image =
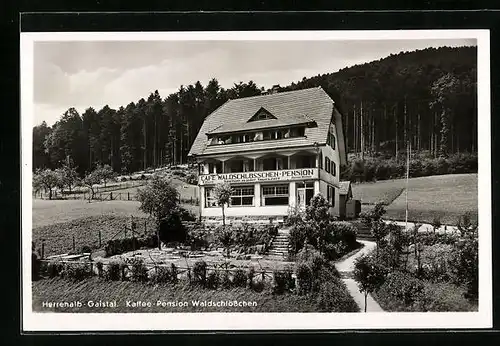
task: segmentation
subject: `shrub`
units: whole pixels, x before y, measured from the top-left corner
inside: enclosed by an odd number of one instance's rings
[[[247,280],[249,287],[249,288],[253,288],[254,282],[255,273],[255,269],[254,267],[250,267],[247,272]]]
[[[424,282],[421,280],[416,278],[409,274],[399,271],[395,271],[388,275],[384,283],[377,292],[377,296],[386,296],[387,300],[395,299],[402,303],[404,306],[409,307],[413,306],[416,302],[422,298],[424,287]]]
[[[357,304],[349,294],[346,287],[340,279],[335,280],[326,282],[322,284],[316,300],[316,304],[318,308],[322,311],[329,312],[358,312],[359,308]]]
[[[195,263],[193,267],[193,278],[192,283],[199,286],[204,287],[206,286],[207,276],[207,264],[205,261],[201,260]]]
[[[81,249],[81,253],[91,253],[92,251],[90,247],[88,246],[83,246]]]
[[[104,272],[103,267],[104,266],[103,262],[99,261],[97,262],[96,263],[97,273],[99,278],[102,278],[104,276]]]
[[[157,247],[158,243],[157,235],[153,234],[147,235],[149,236],[138,238],[133,238],[113,239],[108,241],[105,246],[106,257],[108,257],[139,249],[139,248],[144,247],[152,248]]]
[[[120,263],[115,261],[111,261],[113,262],[109,262],[107,270],[105,274],[106,281],[107,280],[114,281],[118,281],[120,280],[120,276],[121,268]]]
[[[70,263],[72,264],[67,263],[64,267],[63,274],[63,276],[72,280],[77,281],[81,281],[88,278],[92,276],[92,271],[91,273],[90,265],[86,263],[85,264],[79,263]]]
[[[230,288],[232,285],[232,283],[230,279],[228,271],[224,270],[225,271],[221,271],[219,275],[219,282],[221,287],[224,288]]]
[[[243,269],[238,269],[234,272],[233,279],[233,286],[238,287],[243,287],[243,288],[247,286],[247,275]]]
[[[61,275],[62,271],[63,271],[63,267],[62,263],[54,262],[49,262],[47,266],[47,270],[49,278],[53,278]]]
[[[276,294],[282,294],[287,291],[294,288],[293,287],[294,285],[291,271],[287,270],[281,272],[279,271],[274,271],[273,276],[274,280],[273,281],[273,293]]]
[[[40,273],[41,263],[40,259],[38,255],[34,250],[32,253],[32,281],[38,280],[40,277]]]
[[[185,178],[185,180],[188,184],[197,185],[198,183],[198,176],[194,173],[189,173]]]
[[[477,310],[477,306],[475,306],[468,301],[459,290],[451,284],[446,282],[438,283],[429,283],[424,283],[424,288],[423,293],[417,302],[416,306],[421,311],[446,312]]]
[[[305,294],[309,293],[312,289],[313,279],[313,275],[311,267],[305,262],[301,262],[296,265],[296,272],[297,282],[298,294]]]
[[[148,279],[148,270],[145,264],[143,259],[139,258],[133,258],[130,263],[131,267],[131,277],[132,281],[141,282],[146,282]]]
[[[206,287],[212,289],[217,289],[219,285],[219,276],[218,276],[216,271],[212,271],[208,273],[207,278]]]
[[[477,300],[478,296],[478,239],[474,236],[467,236],[456,243],[450,263],[451,277],[453,278],[453,282],[458,285],[464,285],[467,289],[466,298],[473,300]]]

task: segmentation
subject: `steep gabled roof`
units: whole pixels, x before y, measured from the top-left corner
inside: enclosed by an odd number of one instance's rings
[[[206,118],[198,133],[190,149],[189,156],[206,154],[213,152],[208,145],[208,134],[227,133],[266,127],[275,127],[310,123],[314,122],[316,126],[310,126],[305,129],[305,138],[299,142],[303,145],[325,144],[330,124],[334,115],[334,102],[321,87],[312,88],[229,100]],[[247,122],[254,115],[262,108],[277,118]],[[341,118],[337,116],[332,120],[341,125]],[[341,126],[338,126],[337,131],[341,131]],[[226,150],[230,150],[229,146],[235,145],[227,145]],[[336,136],[340,140],[344,136]],[[270,143],[262,143],[262,145],[270,145]],[[346,153],[341,153],[341,163],[342,157]]]

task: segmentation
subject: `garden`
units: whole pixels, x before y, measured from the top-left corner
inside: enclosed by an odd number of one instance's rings
[[[457,233],[439,233],[434,230],[426,231],[418,231],[420,225],[416,225],[411,229],[406,231],[392,223],[387,223],[382,220],[385,210],[383,204],[378,204],[374,209],[361,215],[376,241],[375,251],[358,259],[355,264],[354,277],[365,296],[371,294],[384,310],[401,312],[416,311],[477,311],[478,291],[478,226],[467,213],[462,216],[457,221]],[[440,223],[436,220],[435,227]]]
[[[291,210],[285,226],[289,229],[290,252],[288,258],[275,259],[266,254],[281,225],[273,224],[234,224],[209,227],[197,222],[189,212],[179,206],[179,193],[166,179],[155,176],[139,194],[140,210],[150,216],[154,223],[156,232],[140,232],[132,222],[128,231],[129,237],[107,239],[100,251],[93,251],[76,261],[66,260],[56,257],[49,259],[40,259],[39,249],[33,248],[33,277],[34,309],[46,311],[39,305],[42,300],[70,297],[105,294],[122,299],[138,291],[141,284],[146,292],[154,291],[180,299],[186,294],[190,297],[230,297],[236,295],[257,301],[259,308],[250,311],[313,311],[350,312],[359,311],[359,307],[350,295],[334,265],[335,261],[360,247],[356,239],[356,229],[348,223],[338,221],[328,213],[329,204],[321,195],[314,197],[311,204],[305,211]],[[220,207],[224,208],[224,198],[231,195],[230,186],[220,186]],[[80,290],[81,285],[89,287],[87,291]],[[54,290],[62,285],[66,288]],[[152,296],[160,294],[151,292]]]

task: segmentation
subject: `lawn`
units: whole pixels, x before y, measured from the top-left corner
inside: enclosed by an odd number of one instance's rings
[[[256,312],[313,312],[318,311],[314,301],[306,296],[301,296],[291,293],[287,293],[280,295],[274,295],[267,289],[261,292],[257,292],[244,288],[237,288],[210,290],[192,287],[187,284],[167,285],[155,285],[125,281],[105,281],[95,277],[79,282],[75,282],[62,278],[38,280],[32,283],[33,301],[32,305],[33,311],[82,313],[97,312],[129,313],[138,312]],[[79,301],[84,305],[80,308],[51,308],[42,306],[42,302],[60,302],[62,301]],[[235,302],[249,302],[246,307],[215,306],[209,307],[194,306],[193,301],[204,302]],[[87,307],[87,301],[100,302],[116,301],[116,307]],[[152,306],[138,307],[127,306],[127,302],[149,302]],[[157,305],[158,301],[165,302],[165,306]],[[168,302],[175,303],[168,306]]]
[[[414,178],[409,179],[408,192],[408,205],[409,213],[408,217],[409,221],[426,222],[431,222],[435,216],[441,217],[441,223],[456,224],[457,218],[466,212],[470,212],[474,220],[477,220],[478,206],[478,174],[454,174],[452,175],[444,175]],[[363,204],[374,204],[378,202],[385,202],[387,211],[386,218],[396,220],[404,220],[406,205],[406,179],[398,179],[369,183],[353,184],[353,195],[355,199],[361,199]],[[361,210],[367,210],[371,206],[363,205]]]
[[[75,250],[80,251],[84,245],[94,249],[99,249],[99,231],[101,231],[101,248],[104,248],[106,242],[114,237],[121,238],[125,237],[124,231],[126,227],[130,227],[130,216],[118,215],[95,215],[75,219],[65,222],[56,223],[33,228],[32,234],[32,238],[38,248],[41,248],[42,239],[45,239],[44,252],[45,256],[67,253],[73,250],[73,237],[75,240]],[[137,232],[141,233],[154,231],[154,222],[151,218],[137,217],[134,219],[138,225]],[[126,236],[131,237],[130,231]]]
[[[136,201],[121,201],[117,200],[109,201],[93,201],[90,203],[85,200],[47,200],[33,199],[32,204],[32,216],[33,228],[70,221],[84,217],[105,215],[133,217],[145,217],[149,216],[139,210],[140,203]],[[181,205],[196,215],[199,213],[199,207],[187,204]]]

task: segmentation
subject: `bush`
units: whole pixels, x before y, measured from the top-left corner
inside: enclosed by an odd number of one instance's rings
[[[384,283],[377,292],[377,296],[382,297],[386,300],[396,300],[407,307],[412,307],[417,302],[422,299],[423,292],[425,286],[423,281],[412,276],[412,275],[399,271],[395,271],[388,275]]]
[[[466,237],[457,242],[450,261],[451,277],[453,278],[453,282],[458,285],[464,285],[467,289],[465,297],[473,301],[478,299],[478,239],[474,236]]]
[[[139,258],[133,258],[130,263],[131,269],[131,277],[132,281],[139,282],[146,282],[148,279],[148,270],[145,264],[143,259]]]
[[[54,262],[49,262],[47,266],[47,273],[50,279],[61,275],[62,271],[63,271],[63,267],[62,263]]]
[[[193,267],[193,274],[192,283],[199,286],[204,287],[206,286],[207,276],[207,264],[205,261],[201,260],[195,263]]]
[[[233,279],[233,286],[238,287],[243,287],[243,288],[247,286],[247,275],[243,269],[238,269],[234,272]]]
[[[444,283],[425,283],[424,290],[417,304],[420,311],[447,312],[470,311],[477,310],[477,306],[475,306],[468,301],[459,290],[456,289],[452,284],[443,282]]]
[[[39,257],[37,253],[33,251],[32,254],[32,281],[35,281],[39,279],[40,278],[40,274],[41,262]]]
[[[358,312],[359,308],[355,301],[349,294],[346,287],[340,279],[335,280],[326,282],[320,286],[320,290],[317,297],[316,302],[317,307],[322,311],[329,312]]]
[[[287,270],[286,270],[282,272],[278,271],[274,271],[273,276],[274,280],[273,281],[273,285],[272,289],[274,294],[282,294],[287,291],[294,288],[294,282],[291,271]]]
[[[121,266],[119,262],[114,261],[110,262],[109,262],[107,270],[105,273],[105,278],[106,280],[115,281],[119,281],[120,279]]]
[[[211,271],[213,272],[209,272],[207,278],[206,287],[212,289],[217,289],[219,285],[219,276],[218,276],[216,271]]]
[[[82,254],[85,253],[91,253],[92,251],[92,249],[88,246],[84,246],[81,248],[81,252]]]
[[[145,237],[137,238],[133,238],[113,239],[108,241],[105,246],[106,257],[108,257],[139,249],[144,247],[153,248],[158,246],[158,242],[156,234],[152,234]]]
[[[103,267],[104,266],[103,262],[99,261],[97,263],[96,261],[97,274],[99,278],[102,278],[104,276],[104,272]]]
[[[86,263],[85,264],[79,263],[70,263],[72,264],[67,263],[64,267],[62,275],[64,277],[70,279],[74,281],[81,281],[88,278],[92,276],[90,265]]]
[[[311,267],[305,262],[301,262],[296,265],[296,272],[297,282],[298,294],[305,294],[309,293],[312,289],[313,281],[314,279]]]

